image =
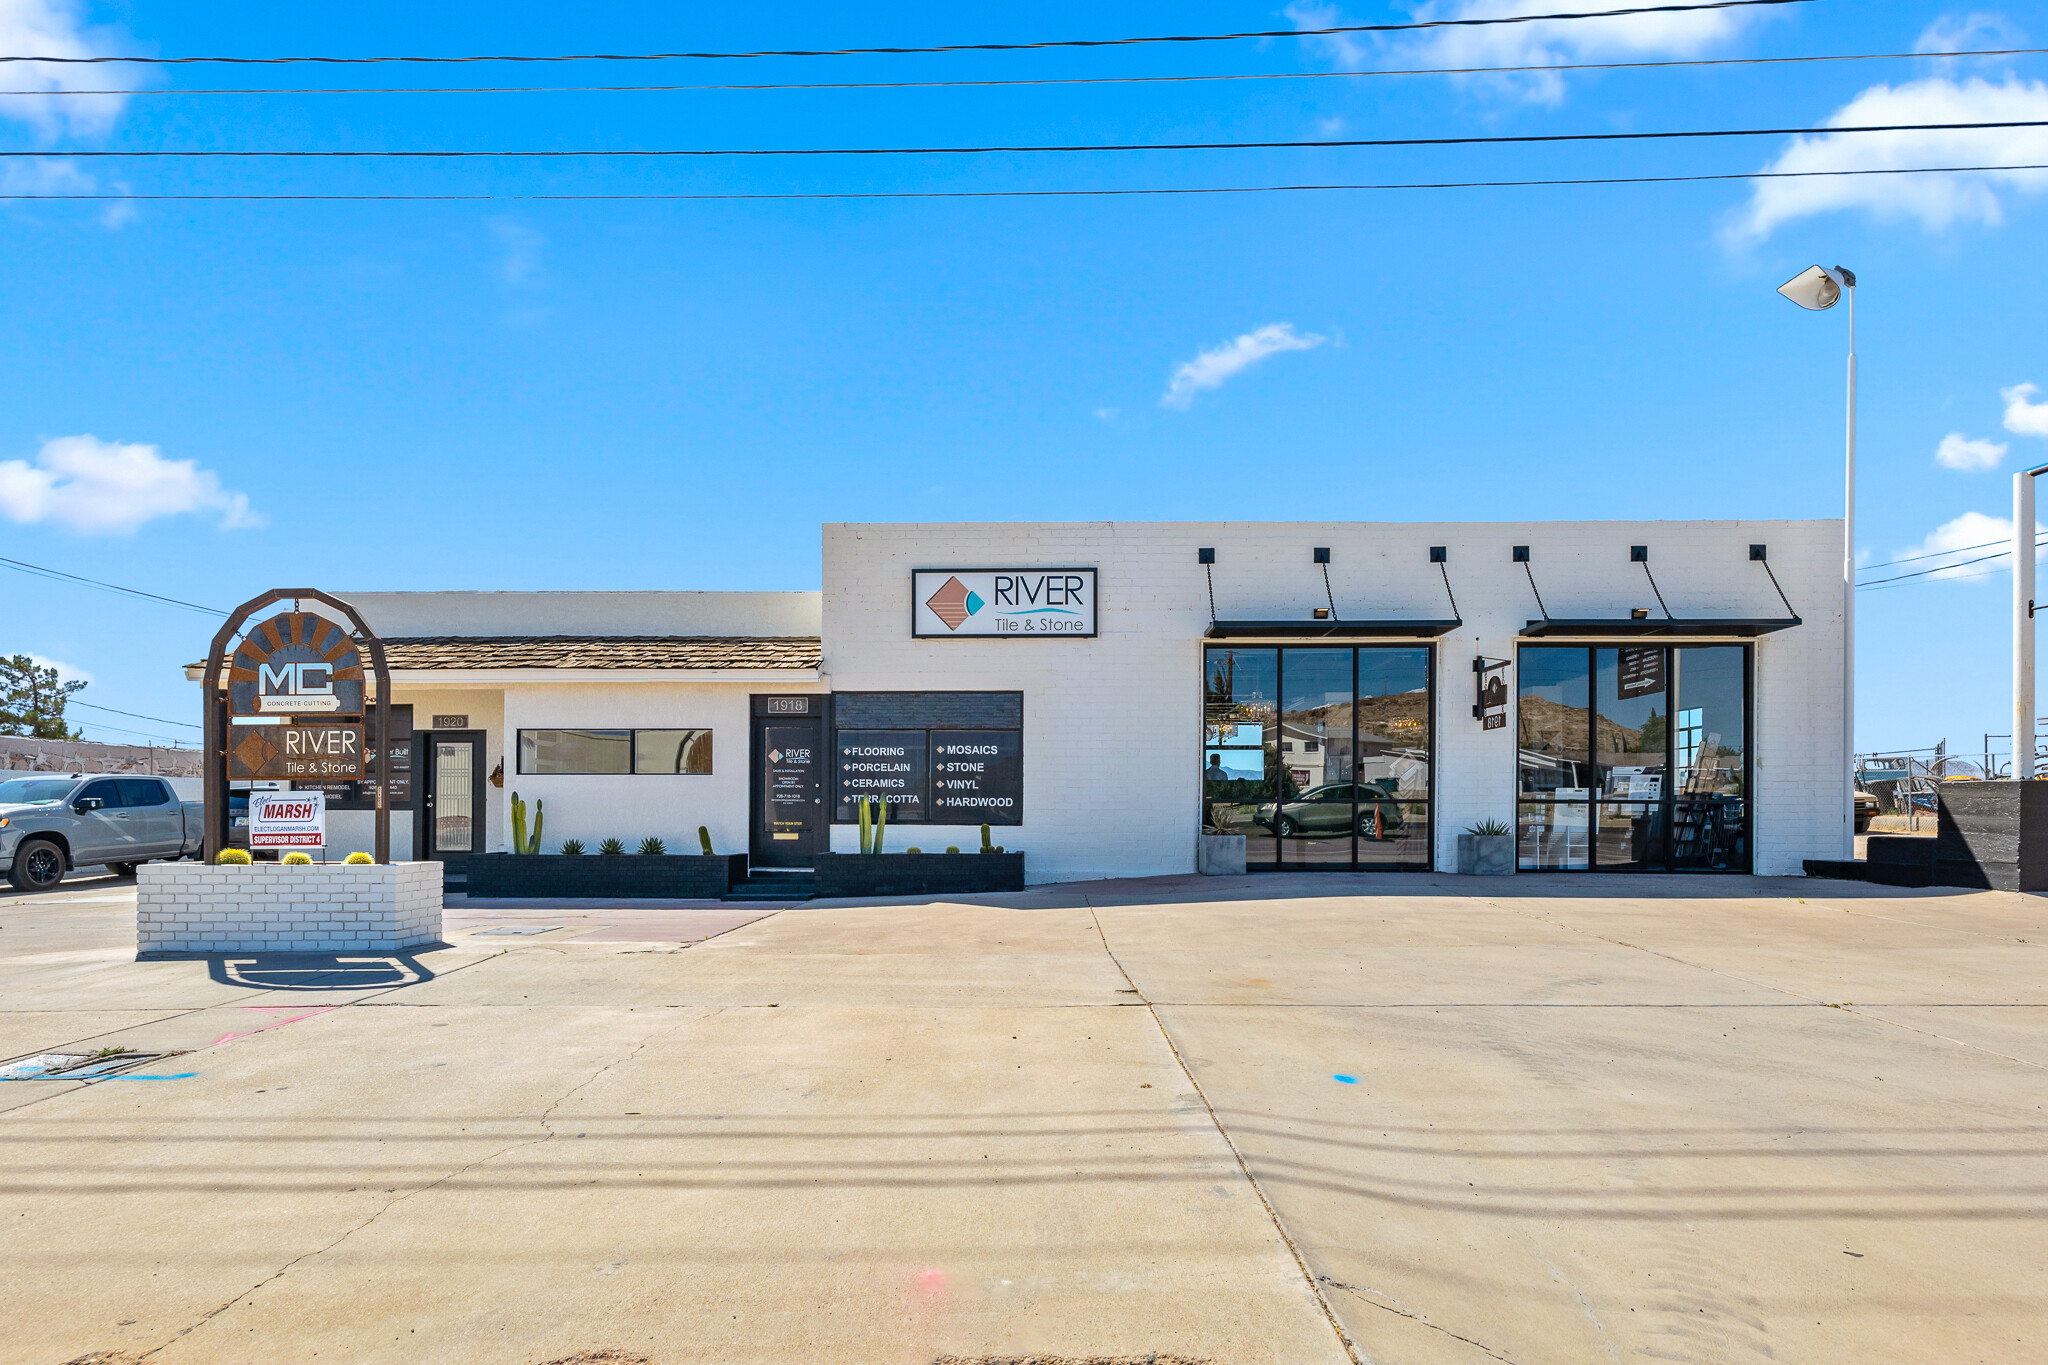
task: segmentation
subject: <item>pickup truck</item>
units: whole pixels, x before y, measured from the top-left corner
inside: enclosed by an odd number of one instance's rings
[[[202,802],[182,800],[169,779],[152,776],[36,775],[0,780],[0,868],[18,890],[47,890],[55,887],[76,867],[103,864],[118,875],[129,875],[140,862],[197,855],[203,844],[204,807]]]

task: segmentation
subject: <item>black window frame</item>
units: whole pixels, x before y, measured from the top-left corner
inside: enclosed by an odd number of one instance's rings
[[[1352,652],[1351,725],[1348,748],[1351,755],[1351,858],[1343,862],[1288,861],[1283,839],[1273,833],[1274,855],[1272,862],[1247,862],[1247,871],[1432,873],[1437,870],[1438,720],[1437,698],[1439,651],[1434,640],[1388,640],[1365,643],[1290,641],[1249,639],[1224,641],[1204,640],[1198,654],[1200,689],[1204,713],[1197,732],[1197,789],[1206,795],[1208,753],[1213,750],[1252,750],[1255,746],[1241,744],[1215,745],[1207,742],[1207,703],[1211,652],[1274,650],[1275,760],[1282,775],[1275,793],[1275,803],[1284,803],[1285,765],[1278,756],[1289,752],[1285,736],[1286,656],[1289,649],[1350,648]],[[1427,727],[1427,793],[1423,802],[1428,833],[1428,857],[1422,862],[1397,866],[1363,862],[1357,828],[1363,783],[1359,780],[1361,685],[1365,654],[1390,650],[1421,651],[1425,661],[1425,723]],[[1397,798],[1395,804],[1419,804]]]
[[[1755,675],[1755,644],[1742,640],[1690,639],[1661,644],[1666,679],[1679,678],[1674,656],[1681,649],[1713,647],[1739,648],[1742,652],[1743,745],[1742,784],[1744,815],[1743,858],[1725,868],[1677,867],[1676,790],[1676,753],[1681,699],[1675,686],[1667,693],[1664,760],[1667,777],[1659,802],[1662,847],[1659,865],[1645,867],[1636,859],[1623,866],[1600,866],[1597,809],[1603,802],[1596,788],[1587,788],[1587,865],[1583,868],[1520,866],[1520,811],[1525,804],[1562,804],[1552,797],[1522,791],[1520,681],[1524,654],[1531,650],[1585,650],[1587,671],[1586,771],[1597,776],[1600,725],[1599,650],[1622,647],[1615,641],[1517,641],[1514,705],[1517,762],[1513,777],[1517,874],[1642,873],[1660,875],[1680,872],[1715,875],[1750,875],[1755,864],[1757,837],[1757,805],[1754,779]]]
[[[633,727],[578,725],[519,727],[514,730],[515,775],[521,776],[570,777],[706,777],[714,775],[717,761],[717,748],[713,726],[657,725]],[[623,770],[579,771],[574,772],[529,770],[525,766],[526,753],[524,737],[527,733],[578,731],[593,733],[625,735],[627,765]],[[644,771],[638,768],[639,734],[644,733],[673,733],[677,732],[701,732],[711,737],[711,766],[700,772]]]

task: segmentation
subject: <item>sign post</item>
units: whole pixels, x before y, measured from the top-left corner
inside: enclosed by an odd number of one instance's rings
[[[211,642],[205,667],[205,859],[213,863],[224,844],[229,780],[347,781],[365,778],[367,687],[359,649],[367,646],[376,682],[375,752],[381,757],[376,766],[375,859],[390,862],[390,749],[391,681],[382,643],[351,604],[316,589],[274,589],[238,607]],[[296,607],[303,599],[325,604],[345,615],[355,631]],[[295,609],[242,629],[252,616],[269,605],[291,599]],[[324,843],[324,793],[294,792],[272,795],[316,800],[320,846]],[[229,659],[224,657],[238,630],[243,632]],[[227,665],[226,689],[220,674]]]

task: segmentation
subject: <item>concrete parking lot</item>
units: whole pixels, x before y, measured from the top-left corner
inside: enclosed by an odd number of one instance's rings
[[[850,1362],[1184,1360],[1217,1362],[2032,1361],[2048,1356],[2048,900],[2004,893],[1914,892],[1828,881],[1573,876],[1476,879],[1343,875],[1093,883],[952,903],[457,907],[443,948],[396,958],[133,961],[133,883],[94,880],[46,897],[0,897],[0,1056],[119,1047],[172,1054],[111,1081],[0,1083],[2,1361]]]

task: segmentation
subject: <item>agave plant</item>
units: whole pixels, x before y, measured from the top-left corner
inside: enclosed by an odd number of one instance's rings
[[[657,837],[649,836],[641,841],[637,849],[638,854],[644,856],[657,856],[664,855],[666,851],[664,841]]]
[[[600,844],[598,851],[600,855],[622,855],[625,851],[625,847],[622,841],[615,837],[604,839]]]
[[[579,856],[585,854],[585,846],[580,839],[572,838],[563,841],[559,851],[562,855],[573,856]]]
[[[1489,819],[1477,823],[1468,827],[1468,832],[1476,836],[1489,837],[1506,836],[1513,832],[1507,824],[1496,819]]]

